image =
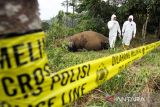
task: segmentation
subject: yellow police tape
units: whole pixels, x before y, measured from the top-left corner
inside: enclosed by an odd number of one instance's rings
[[[22,36],[18,37],[13,37],[8,39],[4,39],[0,40],[0,107],[54,107],[52,106],[58,107],[67,105],[77,99],[81,96],[85,94],[94,89],[105,81],[116,75],[134,61],[141,58],[143,56],[160,45],[160,41],[144,46],[130,50],[119,53],[106,57],[91,61],[71,67],[60,71],[56,73],[52,72],[49,68],[48,63],[47,56],[44,49],[45,41],[45,37],[43,32],[35,33]]]

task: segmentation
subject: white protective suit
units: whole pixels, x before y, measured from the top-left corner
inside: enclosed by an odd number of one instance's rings
[[[110,48],[114,48],[115,47],[115,43],[117,36],[117,30],[121,36],[121,32],[120,27],[118,21],[117,21],[113,19],[117,16],[113,14],[111,17],[111,21],[108,22],[109,36],[109,40]]]
[[[133,36],[134,38],[136,34],[136,24],[133,20],[133,16],[131,15],[128,17],[132,19],[131,23],[130,21],[125,21],[123,25],[122,31],[123,41],[122,39],[122,44],[129,46],[130,44],[130,42]]]

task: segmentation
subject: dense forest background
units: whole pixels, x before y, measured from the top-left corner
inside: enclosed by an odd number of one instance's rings
[[[137,31],[138,29],[137,35],[144,41],[148,33],[149,34],[156,34],[158,38],[159,36],[160,38],[160,1],[158,0],[67,0],[61,3],[66,9],[66,11],[59,11],[58,15],[49,20],[45,21],[43,21],[43,29],[50,35],[54,35],[55,39],[58,38],[62,38],[62,37],[71,35],[75,33],[88,30],[92,30],[103,34],[108,37],[108,33],[107,22],[109,21],[112,14],[116,14],[121,27],[122,27],[123,23],[127,20],[129,15],[133,15],[134,17],[134,21],[136,22],[137,26]],[[68,12],[68,8],[72,7],[72,12]]]

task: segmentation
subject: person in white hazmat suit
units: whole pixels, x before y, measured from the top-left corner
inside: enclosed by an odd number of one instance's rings
[[[130,40],[131,42],[132,38],[135,38],[136,32],[136,24],[133,20],[133,16],[131,14],[128,19],[128,21],[125,21],[122,28],[122,34],[123,38],[122,42],[124,49],[128,49],[130,44]]]
[[[115,48],[115,44],[117,36],[117,31],[119,34],[120,39],[121,37],[121,32],[120,27],[118,21],[116,21],[116,15],[113,14],[111,17],[111,21],[108,22],[109,36],[109,42],[111,50],[113,48]]]

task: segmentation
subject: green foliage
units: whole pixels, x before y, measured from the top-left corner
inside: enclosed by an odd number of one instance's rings
[[[149,25],[151,26],[147,26],[147,29],[148,33],[154,33],[157,28],[158,30],[158,26],[159,25],[155,24],[152,23],[156,23],[160,21],[156,19],[160,19],[159,16],[158,7],[159,9],[160,1],[158,0],[128,0],[129,1],[125,3],[120,7],[119,8],[118,12],[117,10],[118,15],[120,12],[120,17],[127,19],[126,15],[127,16],[131,14],[134,15],[135,21],[137,24],[138,32],[141,32],[142,26],[145,23],[146,19],[148,13],[149,15]],[[123,17],[124,16],[126,17]]]
[[[49,35],[53,35],[53,38],[57,39],[58,38],[62,38],[66,36],[69,36],[82,31],[91,30],[104,34],[106,36],[108,36],[108,31],[107,24],[112,14],[116,14],[121,27],[122,27],[123,23],[127,20],[130,14],[134,15],[134,19],[137,25],[137,30],[138,30],[137,34],[141,34],[142,29],[142,25],[145,23],[147,13],[151,14],[150,15],[149,22],[148,22],[150,26],[148,26],[147,31],[150,33],[154,33],[159,31],[160,21],[159,22],[160,17],[159,12],[160,14],[160,6],[159,8],[160,1],[158,0],[125,0],[120,7],[117,1],[116,3],[116,0],[105,1],[101,0],[68,0],[68,6],[75,7],[74,11],[76,11],[76,13],[66,13],[62,11],[59,11],[58,15],[55,17],[51,19],[51,23],[49,26],[46,22],[42,23],[43,28],[48,34]],[[65,2],[64,5],[66,5]]]
[[[77,11],[79,14],[83,14],[83,15],[81,19],[80,24],[83,24],[85,28],[85,29],[90,30],[88,29],[95,31],[96,31],[105,35],[108,35],[108,32],[107,23],[110,19],[111,15],[116,12],[116,8],[117,8],[116,6],[112,6],[107,2],[106,2],[99,0],[82,0],[77,9]]]
[[[50,26],[48,22],[46,21],[42,21],[42,28],[44,31],[48,30]]]
[[[57,16],[57,23],[62,26],[64,22],[64,12],[63,11],[59,11],[58,15]]]

